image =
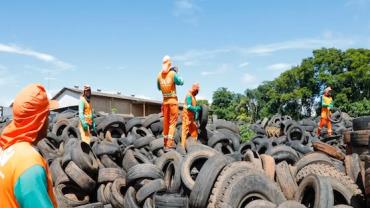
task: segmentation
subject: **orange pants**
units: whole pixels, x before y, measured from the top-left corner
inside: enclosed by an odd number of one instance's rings
[[[321,114],[321,118],[317,134],[320,135],[321,131],[321,129],[325,126],[327,126],[329,136],[333,135],[332,134],[332,125],[330,119],[329,121],[330,114],[330,110],[327,108],[322,108]]]
[[[181,144],[182,145],[185,147],[187,138],[189,133],[192,138],[197,138],[198,136],[197,126],[195,122],[196,121],[191,121],[187,118],[188,117],[183,115],[182,125],[182,129]]]
[[[80,132],[81,138],[82,141],[88,144],[90,144],[91,137],[90,128],[89,126],[88,130],[85,131],[82,126],[81,123],[82,122],[80,122],[78,127]]]
[[[163,121],[163,127],[164,145],[166,147],[168,147],[173,145],[173,141],[176,129],[176,127],[178,116],[178,104],[164,104],[162,105]],[[168,139],[168,143],[167,141]]]

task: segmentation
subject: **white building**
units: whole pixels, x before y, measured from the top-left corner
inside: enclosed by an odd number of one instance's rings
[[[160,113],[162,101],[138,98],[133,96],[126,96],[122,95],[119,92],[115,94],[98,91],[92,91],[91,101],[93,108],[96,112],[102,112],[109,113],[113,112],[127,116],[143,117],[154,113]],[[59,101],[59,108],[77,107],[79,103],[82,90],[77,87],[73,88],[64,87],[51,99]]]

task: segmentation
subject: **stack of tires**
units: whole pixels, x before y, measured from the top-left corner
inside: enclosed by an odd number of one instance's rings
[[[290,160],[294,159],[295,160],[300,157],[315,150],[315,146],[313,144],[316,142],[321,142],[335,147],[344,154],[348,145],[345,143],[349,133],[348,132],[352,131],[352,118],[345,113],[339,111],[333,114],[333,118],[331,118],[333,125],[333,136],[328,136],[326,128],[322,128],[322,133],[319,137],[317,133],[319,118],[315,120],[311,118],[307,118],[299,121],[294,120],[288,116],[275,115],[270,118],[266,118],[251,125],[250,129],[254,131],[256,135],[248,143],[242,144],[243,149],[249,148],[261,154],[267,154],[272,155],[276,160],[275,152],[281,152],[283,148],[285,152],[290,152]],[[285,161],[287,158],[283,158]]]
[[[368,156],[365,159],[365,180],[364,178],[365,191],[367,202],[367,207],[370,207],[370,155],[366,155]]]
[[[353,130],[346,134],[349,134],[349,139],[348,137],[349,142],[347,141],[350,144],[352,152],[364,156],[369,154],[370,126],[370,116],[362,116],[364,117],[359,117],[354,119],[353,122]]]
[[[355,153],[359,154],[362,160],[365,167],[365,173],[363,173],[365,176],[364,182],[365,190],[367,198],[367,207],[370,207],[370,116],[362,116],[364,117],[359,117],[354,119],[353,122],[353,131],[346,133],[348,142],[350,145],[350,150]]]
[[[0,135],[2,131],[9,123],[10,123],[11,119],[7,118],[0,118]]]
[[[48,136],[38,143],[37,148],[49,164],[54,186],[54,190],[59,207],[107,207],[150,208],[154,207],[167,208],[204,208],[245,207],[249,208],[266,207],[276,208],[303,207],[349,207],[358,208],[366,206],[365,199],[370,187],[368,182],[370,177],[369,160],[362,160],[363,156],[356,153],[346,155],[345,145],[343,141],[344,136],[339,131],[335,138],[317,137],[315,133],[316,123],[311,119],[295,121],[288,116],[275,116],[271,119],[265,119],[251,126],[257,135],[248,142],[241,143],[239,127],[235,123],[220,119],[208,120],[208,111],[204,107],[199,120],[199,134],[198,141],[188,140],[186,147],[167,152],[163,151],[162,125],[163,119],[161,114],[153,114],[145,118],[137,118],[125,119],[117,115],[100,115],[96,118],[97,126],[97,135],[91,138],[91,145],[81,142],[77,127],[78,119],[76,112],[71,111],[58,114],[50,121]],[[269,125],[280,129],[279,134],[269,138],[266,129]],[[177,126],[176,143],[179,144],[182,123],[179,119]],[[352,132],[352,125],[348,125],[347,132]],[[345,126],[344,118],[338,126]],[[354,129],[359,126],[354,121]]]

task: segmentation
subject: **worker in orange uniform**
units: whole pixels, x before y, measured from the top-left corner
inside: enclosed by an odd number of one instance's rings
[[[198,118],[199,112],[201,111],[201,107],[197,106],[197,102],[195,97],[199,92],[199,88],[200,88],[198,83],[194,83],[186,96],[184,104],[184,106],[182,114],[182,129],[181,144],[184,148],[185,146],[188,135],[189,133],[191,137],[192,138],[196,140],[198,136],[196,121]]]
[[[162,62],[162,68],[161,72],[157,75],[157,86],[160,91],[162,91],[163,99],[162,109],[163,117],[163,128],[164,146],[164,150],[167,151],[171,149],[171,148],[175,148],[174,137],[176,129],[176,125],[178,117],[178,100],[176,92],[176,85],[183,85],[183,80],[177,74],[176,70],[171,70],[171,60],[169,56],[164,56]]]
[[[321,133],[321,129],[326,125],[327,125],[328,133],[329,136],[332,136],[332,125],[330,119],[329,119],[331,115],[331,110],[333,107],[333,100],[330,93],[331,93],[332,90],[331,87],[327,87],[324,91],[321,100],[321,106],[322,104],[321,113],[321,118],[317,134],[320,135]]]
[[[49,101],[44,87],[38,84],[31,84],[22,90],[16,97],[13,104],[13,120],[3,131],[0,137],[0,207],[9,208],[14,208],[18,207],[27,208],[41,207],[46,208],[57,206],[53,190],[53,185],[47,163],[41,155],[33,148],[41,139],[45,138],[47,134],[48,124],[49,109],[58,107],[55,101]]]
[[[91,99],[91,87],[87,85],[85,85],[83,91],[83,93],[80,100],[79,107],[79,117],[80,121],[79,128],[82,141],[88,144],[90,144],[91,137],[91,133],[92,129],[95,133],[96,131],[96,124],[93,117],[93,112],[90,97]]]

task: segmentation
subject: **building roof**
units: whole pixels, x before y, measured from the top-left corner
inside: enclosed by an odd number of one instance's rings
[[[103,92],[92,91],[92,95],[95,96],[113,98],[120,99],[129,100],[140,103],[149,103],[158,104],[162,104],[162,102],[161,101],[149,99],[139,98],[132,96],[128,96],[117,94],[115,94]],[[66,91],[70,91],[81,94],[82,93],[82,89],[81,89],[65,87],[57,93],[52,99],[54,100],[58,98],[60,96]]]

